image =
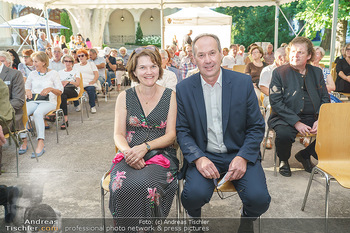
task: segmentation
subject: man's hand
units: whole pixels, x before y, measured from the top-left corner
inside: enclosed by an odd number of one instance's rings
[[[210,179],[216,179],[220,178],[220,175],[217,169],[212,161],[211,161],[206,157],[201,157],[197,159],[194,162],[196,165],[197,170],[201,173],[203,177]]]
[[[319,120],[315,121],[311,130],[310,129],[310,133],[315,134],[317,134],[318,125],[318,121]]]
[[[244,175],[246,171],[247,167],[247,160],[242,157],[238,156],[236,156],[231,162],[229,167],[229,171],[227,173],[227,178],[228,176],[230,181],[234,180],[238,180],[242,178]]]
[[[5,139],[1,125],[0,126],[0,146],[4,145],[6,143],[6,139]]]
[[[301,135],[306,136],[309,134],[310,134],[311,127],[308,126],[304,124],[299,121],[294,125],[294,126]],[[316,128],[317,130],[317,125]]]

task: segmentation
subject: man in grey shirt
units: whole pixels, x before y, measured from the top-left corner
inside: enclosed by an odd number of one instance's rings
[[[89,50],[89,53],[90,61],[94,62],[96,66],[98,69],[99,76],[98,80],[99,80],[103,89],[103,85],[102,85],[105,81],[105,72],[106,62],[104,58],[99,56],[98,55],[98,51],[94,48],[93,48]]]
[[[53,50],[53,57],[54,58],[50,59],[50,63],[48,67],[50,69],[58,71],[65,69],[65,67],[61,60],[62,54],[63,56],[62,49],[59,47],[54,47]]]

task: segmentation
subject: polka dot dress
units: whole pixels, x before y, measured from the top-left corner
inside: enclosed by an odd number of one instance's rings
[[[124,159],[112,166],[110,187],[110,199],[109,208],[115,220],[116,226],[127,227],[140,226],[139,219],[146,219],[156,217],[167,217],[170,210],[177,187],[176,178],[177,169],[171,167],[177,167],[176,150],[172,147],[167,147],[164,153],[169,160],[171,164],[170,168],[165,168],[156,164],[150,164],[140,170],[135,170],[126,163]],[[126,131],[126,137],[127,141],[131,147],[156,139],[165,134],[167,117],[169,110],[172,89],[165,89],[161,98],[157,105],[149,114],[145,119],[142,107],[136,93],[135,88],[131,88],[126,91],[126,104],[127,110]]]

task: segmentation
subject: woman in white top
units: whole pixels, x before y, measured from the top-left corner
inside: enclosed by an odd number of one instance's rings
[[[57,101],[57,96],[62,95],[63,87],[61,82],[57,71],[48,69],[49,59],[47,55],[43,52],[38,52],[31,55],[32,56],[36,70],[30,73],[25,84],[27,103],[27,112],[28,116],[33,115],[37,135],[38,143],[36,149],[37,156],[41,156],[45,151],[44,143],[45,135],[45,131],[44,116],[49,112],[56,109]],[[27,141],[24,137],[20,151],[22,154],[26,152],[27,148]],[[35,158],[34,152],[32,154],[31,158]]]
[[[76,71],[73,69],[74,63],[74,58],[70,55],[64,55],[61,60],[64,65],[65,65],[65,69],[59,71],[58,74],[59,72],[60,79],[64,88],[64,90],[61,96],[61,103],[60,107],[63,111],[66,124],[66,125],[63,123],[60,128],[64,131],[67,124],[67,128],[68,126],[68,118],[67,103],[67,99],[77,97],[79,92],[80,76],[76,75]]]
[[[88,61],[89,57],[87,50],[82,48],[82,49],[77,50],[77,55],[79,60],[79,64],[75,64],[74,69],[75,69],[77,74],[81,73],[85,91],[88,93],[89,98],[89,102],[91,109],[91,113],[96,113],[95,103],[96,95],[96,88],[95,86],[99,76],[97,67],[96,66],[93,62]],[[80,111],[81,107],[82,106],[77,106],[78,102],[74,102],[75,106],[77,107],[76,111]]]

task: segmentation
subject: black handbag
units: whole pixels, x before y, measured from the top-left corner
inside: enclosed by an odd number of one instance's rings
[[[27,102],[34,101],[40,101],[38,100],[43,101],[49,101],[49,95],[41,96],[43,95],[37,94],[32,94],[32,98],[30,100],[28,97]]]

